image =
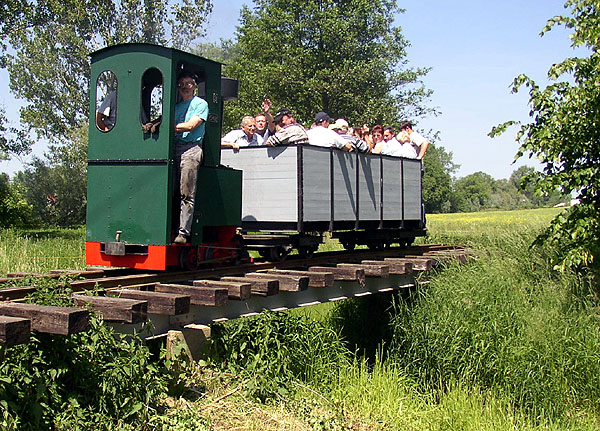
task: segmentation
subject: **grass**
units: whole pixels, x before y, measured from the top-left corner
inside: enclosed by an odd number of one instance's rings
[[[375,316],[387,314],[391,317],[392,340],[380,346],[375,361],[357,358],[349,364],[339,365],[335,381],[295,376],[306,389],[299,390],[293,399],[285,398],[291,416],[303,418],[316,429],[414,430],[421,429],[446,430],[596,430],[600,423],[600,342],[597,335],[600,330],[600,315],[595,288],[576,274],[557,274],[548,262],[553,250],[543,247],[530,248],[532,241],[561,209],[535,210],[428,216],[430,235],[424,241],[467,244],[474,252],[473,262],[463,266],[454,265],[433,273],[429,285],[414,292],[406,302],[399,302],[395,310],[365,306],[364,302],[325,309],[339,333],[361,334],[348,347],[385,341],[384,331],[370,328]]]
[[[82,269],[86,268],[85,259],[85,227],[74,229],[18,230],[14,229],[0,230],[0,277],[10,272],[31,272],[35,273],[46,272],[55,269]]]

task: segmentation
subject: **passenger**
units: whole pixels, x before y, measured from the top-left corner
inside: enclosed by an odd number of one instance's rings
[[[405,130],[398,133],[396,137],[402,147],[402,151],[401,156],[406,158],[415,159],[417,158],[417,152],[411,142],[408,134]]]
[[[367,144],[368,148],[368,152],[371,152],[374,146],[371,135],[369,125],[365,124],[361,127],[355,127],[353,130],[353,135],[358,138],[362,140]]]
[[[337,132],[338,134],[343,135],[343,134],[348,135],[349,133],[349,126],[348,122],[344,119],[340,118],[335,121],[335,123],[330,123],[329,128]]]
[[[349,126],[345,119],[338,119],[335,123],[330,125],[329,128],[337,132],[343,139],[351,144],[354,150],[363,153],[367,153],[369,150],[367,143],[360,139],[354,136],[349,133]]]
[[[101,104],[96,114],[96,124],[99,130],[106,132],[110,131],[114,126],[116,122],[117,108],[117,95],[115,89],[107,95]]]
[[[383,137],[383,141],[388,142],[397,142],[394,137],[394,131],[392,127],[386,127],[384,128]]]
[[[303,126],[297,123],[291,111],[286,108],[280,108],[274,116],[274,122],[278,129],[278,131],[268,138],[266,142],[266,146],[273,146],[289,144],[303,144],[308,143],[308,138],[307,133]]]
[[[403,152],[402,144],[394,138],[394,130],[390,127],[385,127],[383,134],[383,140],[377,144],[373,150],[373,154],[380,154],[398,157],[408,157]]]
[[[178,235],[173,242],[180,244],[187,243],[190,235],[194,209],[198,168],[202,162],[203,154],[202,145],[205,132],[205,125],[208,115],[208,105],[206,101],[195,95],[197,87],[197,76],[191,72],[183,71],[178,78],[178,88],[182,101],[176,104],[175,109],[175,184],[179,183],[179,190],[181,198],[180,205],[180,218]]]
[[[400,123],[400,132],[397,137],[400,142],[406,143],[406,142],[410,143],[413,148],[414,152],[414,158],[421,160],[423,159],[430,143],[427,139],[418,133],[413,130],[411,121],[404,121]],[[403,131],[405,133],[403,136]]]
[[[270,135],[275,134],[275,125],[273,119],[273,117],[270,112],[271,104],[270,99],[266,98],[263,102],[262,107],[263,111],[264,112],[255,116],[256,125],[256,129],[255,134],[257,139],[258,145],[265,145],[266,141]]]
[[[310,129],[307,133],[311,145],[323,147],[332,147],[344,150],[345,151],[352,151],[353,149],[352,145],[348,142],[347,142],[334,131],[329,129],[331,119],[326,113],[321,111],[315,117],[315,127]]]
[[[371,131],[371,142],[367,141],[370,147],[371,151],[373,151],[375,147],[378,143],[383,141],[383,127],[380,125],[374,125]]]
[[[236,152],[241,147],[255,146],[259,145],[255,131],[257,127],[255,117],[249,116],[244,116],[241,122],[241,128],[232,130],[221,139],[221,148],[233,148]]]

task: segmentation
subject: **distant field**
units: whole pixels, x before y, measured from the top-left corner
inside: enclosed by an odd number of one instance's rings
[[[546,226],[552,218],[565,209],[563,208],[542,208],[538,209],[533,209],[506,211],[491,211],[471,213],[435,214],[426,215],[427,219],[428,228],[435,233],[443,232],[449,232],[453,229],[457,232],[478,232],[485,231],[491,227],[496,228],[505,226],[526,225],[533,227],[539,227]]]
[[[427,220],[428,238],[418,240],[430,243],[443,242],[476,244],[483,237],[491,234],[510,235],[518,232],[533,231],[540,231],[549,225],[550,221],[559,213],[565,210],[562,208],[543,208],[534,209],[507,211],[493,211],[470,213],[436,214],[427,214]]]

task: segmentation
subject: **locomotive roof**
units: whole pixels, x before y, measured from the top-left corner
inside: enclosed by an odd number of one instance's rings
[[[116,44],[102,48],[89,54],[93,62],[94,61],[99,58],[104,58],[117,53],[138,52],[140,51],[165,57],[194,57],[203,61],[218,64],[224,64],[219,62],[181,50],[174,48],[165,47],[160,45],[144,43],[124,43],[122,44]]]

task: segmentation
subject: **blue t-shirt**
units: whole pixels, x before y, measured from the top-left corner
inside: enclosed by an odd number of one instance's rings
[[[198,116],[204,121],[193,130],[189,132],[176,133],[176,140],[188,143],[196,142],[201,143],[205,133],[205,123],[208,117],[208,106],[207,102],[199,97],[195,96],[192,99],[178,103],[175,107],[175,123],[177,124],[189,121],[194,116]]]

